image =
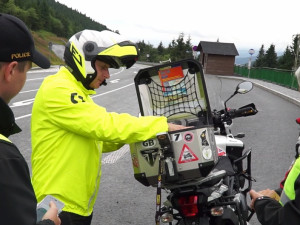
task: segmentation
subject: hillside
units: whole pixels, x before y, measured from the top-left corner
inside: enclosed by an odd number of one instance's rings
[[[65,63],[58,57],[53,53],[55,52],[50,51],[49,46],[49,42],[51,42],[55,44],[59,44],[64,45],[68,40],[64,38],[58,37],[54,34],[46,31],[32,31],[32,33],[35,43],[37,50],[39,51],[46,56],[50,61],[52,66],[53,65],[57,65]]]

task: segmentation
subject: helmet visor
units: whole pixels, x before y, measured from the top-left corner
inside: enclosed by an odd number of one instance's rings
[[[111,68],[117,68],[115,69],[122,67],[130,68],[138,59],[139,52],[137,46],[131,42],[127,41],[125,41],[106,48],[97,54],[96,59],[99,60],[104,61],[104,62],[109,64]]]

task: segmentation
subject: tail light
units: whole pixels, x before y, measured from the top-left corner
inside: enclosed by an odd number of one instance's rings
[[[188,217],[193,217],[197,215],[199,210],[198,209],[197,203],[198,201],[198,196],[196,195],[193,195],[189,196],[185,196],[179,197],[178,201],[180,210],[183,215],[183,216]]]

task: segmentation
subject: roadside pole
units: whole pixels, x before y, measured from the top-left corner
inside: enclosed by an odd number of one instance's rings
[[[250,55],[248,65],[248,78],[250,78],[250,73],[252,61],[252,56],[255,52],[255,50],[253,49],[249,49],[249,51],[248,51]]]

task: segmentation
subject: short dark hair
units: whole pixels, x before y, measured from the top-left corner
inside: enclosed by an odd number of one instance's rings
[[[29,61],[20,61],[22,62],[18,62],[17,68],[20,72],[24,72],[25,68],[28,63],[32,63]],[[11,62],[0,62],[0,70],[2,68],[4,64],[7,64]]]

